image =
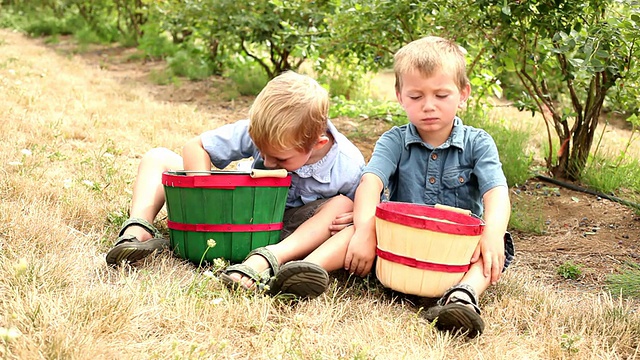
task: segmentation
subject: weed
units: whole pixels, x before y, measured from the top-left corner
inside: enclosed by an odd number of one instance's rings
[[[572,354],[577,353],[579,350],[577,346],[579,343],[581,339],[581,337],[577,335],[573,335],[563,334],[561,337],[560,344],[561,348],[566,351]]]
[[[582,275],[582,267],[569,261],[567,261],[558,267],[557,274],[566,279],[575,280],[579,279]]]

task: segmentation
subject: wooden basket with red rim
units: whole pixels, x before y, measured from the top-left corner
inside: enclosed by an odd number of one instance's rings
[[[447,289],[459,282],[470,267],[470,259],[479,242],[484,226],[483,220],[472,215],[469,211],[440,205],[432,206],[398,202],[382,202],[376,208],[377,253],[376,275],[384,286],[403,293],[429,297],[441,297]]]

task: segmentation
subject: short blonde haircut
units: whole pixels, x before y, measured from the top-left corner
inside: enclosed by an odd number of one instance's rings
[[[317,142],[319,137],[328,130],[328,120],[329,96],[327,91],[313,79],[307,76],[298,74],[292,71],[287,71],[275,77],[263,88],[254,101],[249,112],[250,125],[249,134],[257,147],[262,151],[271,149],[279,151],[293,149],[303,152],[309,152]]]
[[[399,49],[394,56],[394,69],[396,81],[395,86],[397,93],[402,89],[401,79],[403,75],[416,70],[420,72],[423,76],[431,76],[436,71],[444,71],[450,74],[454,77],[454,81],[460,90],[466,87],[469,82],[466,72],[466,50],[452,41],[440,37],[432,36],[429,36],[413,41]]]

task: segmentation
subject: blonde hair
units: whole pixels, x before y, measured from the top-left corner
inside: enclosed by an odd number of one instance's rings
[[[249,111],[250,124],[249,129],[249,134],[257,147],[262,151],[267,149],[282,150],[293,149],[308,153],[317,142],[319,137],[327,131],[329,99],[328,92],[312,78],[288,70],[274,78],[263,88],[254,101]]]
[[[436,71],[442,70],[452,75],[460,91],[470,83],[466,73],[466,59],[465,61],[466,50],[452,41],[440,37],[432,36],[428,36],[423,38],[413,41],[399,49],[394,56],[394,69],[396,81],[395,85],[396,91],[400,91],[402,87],[401,76],[417,69],[424,76],[430,76]]]

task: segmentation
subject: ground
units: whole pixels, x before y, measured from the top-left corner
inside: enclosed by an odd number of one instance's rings
[[[560,289],[583,291],[598,291],[604,288],[607,275],[620,272],[630,263],[637,264],[640,260],[640,218],[631,208],[600,197],[554,185],[535,178],[517,188],[511,189],[512,202],[524,217],[540,218],[543,225],[539,235],[532,232],[515,232],[516,258],[514,265],[530,267],[542,282],[556,284]],[[162,62],[129,60],[136,50],[116,47],[99,47],[78,55],[89,63],[107,70],[118,80],[146,88],[148,92],[161,101],[195,104],[202,109],[228,114],[228,121],[246,118],[246,111],[252,99],[248,97],[231,100],[224,99],[216,85],[223,80],[214,78],[199,82],[181,81],[179,86],[171,85],[158,85],[150,80],[150,73],[163,68]],[[368,158],[379,135],[388,128],[388,124],[371,120],[339,119],[332,119],[339,129],[349,136]],[[577,280],[566,279],[557,273],[562,264],[574,264],[582,270]],[[73,49],[63,40],[60,44],[50,45],[63,52]]]

